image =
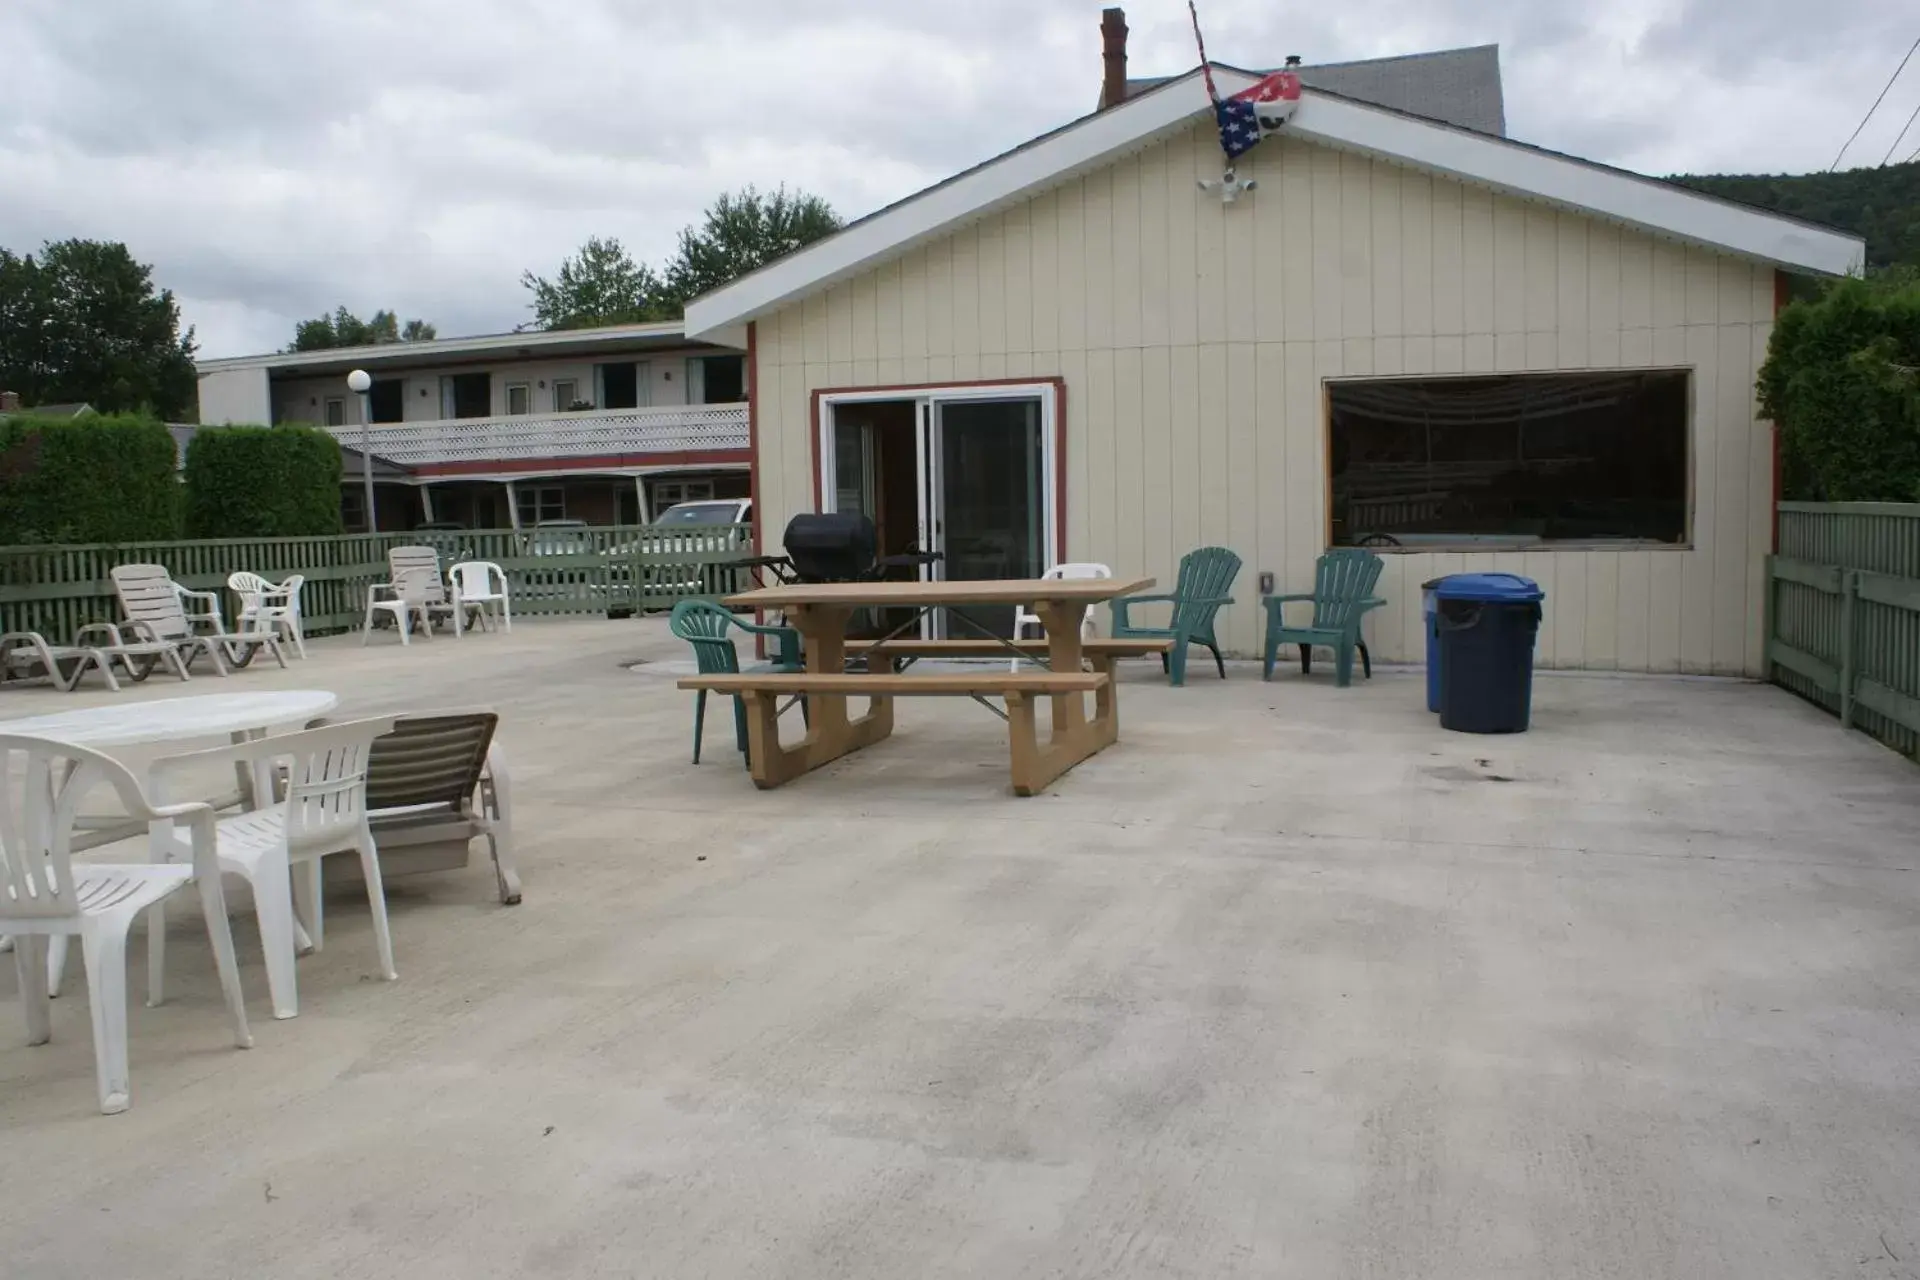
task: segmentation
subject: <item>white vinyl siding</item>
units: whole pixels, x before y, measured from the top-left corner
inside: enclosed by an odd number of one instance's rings
[[[1359,376],[1682,366],[1693,373],[1690,541],[1681,548],[1389,553],[1367,639],[1379,659],[1421,660],[1420,582],[1447,573],[1500,568],[1538,578],[1548,595],[1537,660],[1550,667],[1758,674],[1763,560],[1770,544],[1771,435],[1753,407],[1752,382],[1772,325],[1773,270],[1398,166],[1281,137],[1262,143],[1239,167],[1260,189],[1229,207],[1194,185],[1221,167],[1213,129],[1196,128],[1024,202],[756,322],[760,516],[772,531],[814,503],[809,398],[819,388],[1058,376],[1066,382],[1066,559],[1101,561],[1172,587],[1182,552],[1217,541],[1246,560],[1223,636],[1234,651],[1256,652],[1262,618],[1254,576],[1271,569],[1281,592],[1305,591],[1327,539],[1324,379]]]

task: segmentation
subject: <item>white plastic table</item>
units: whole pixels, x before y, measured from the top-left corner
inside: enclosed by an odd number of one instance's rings
[[[323,690],[286,690],[211,694],[134,702],[119,702],[0,722],[0,733],[45,737],[98,749],[148,745],[227,734],[234,742],[302,726],[337,707],[339,695]],[[170,821],[150,824],[150,855],[154,861],[191,858],[191,849],[179,842]],[[64,959],[65,937],[56,938],[49,958],[56,992]],[[274,794],[267,765],[254,770],[253,793],[257,798]],[[164,901],[151,908],[150,953],[164,917]],[[148,794],[155,803],[167,803],[158,772],[149,777]]]
[[[251,736],[301,726],[338,705],[338,695],[322,690],[287,690],[212,694],[135,702],[120,702],[0,722],[0,733],[46,737],[94,748],[156,744],[194,738],[241,734]]]

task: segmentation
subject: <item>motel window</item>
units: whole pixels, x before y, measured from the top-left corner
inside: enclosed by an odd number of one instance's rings
[[[1340,546],[1526,546],[1547,543],[1659,544],[1684,542],[1687,535],[1690,375],[1684,370],[1350,380],[1327,383],[1333,542]]]
[[[690,357],[687,361],[687,399],[689,404],[711,404],[740,403],[746,400],[744,357],[735,355],[722,356]]]
[[[344,398],[333,397],[325,399],[324,406],[324,424],[329,427],[346,426],[345,402]]]
[[[524,415],[532,412],[532,389],[530,383],[520,382],[506,384],[506,414],[511,415]]]
[[[712,480],[669,481],[656,482],[651,489],[653,509],[657,512],[680,502],[710,500],[714,498],[714,485]]]
[[[578,391],[578,382],[573,379],[557,379],[552,382],[553,400],[553,411],[558,412],[566,412],[574,410],[575,405],[580,402]]]
[[[343,529],[348,532],[366,531],[367,527],[366,511],[363,492],[359,487],[343,488],[341,494],[341,516]]]
[[[367,399],[373,423],[397,423],[404,420],[404,400],[405,382],[401,379],[374,379]]]
[[[472,373],[441,376],[441,419],[485,418],[491,416],[491,376],[487,372]]]
[[[563,486],[520,486],[516,490],[520,521],[523,526],[533,526],[545,521],[562,520],[566,518],[565,490]]]

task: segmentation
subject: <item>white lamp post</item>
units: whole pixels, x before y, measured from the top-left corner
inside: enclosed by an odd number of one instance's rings
[[[371,417],[369,393],[372,381],[369,373],[356,368],[347,375],[347,386],[358,395],[361,420],[361,452],[363,476],[363,496],[368,533],[377,532],[370,438]]]

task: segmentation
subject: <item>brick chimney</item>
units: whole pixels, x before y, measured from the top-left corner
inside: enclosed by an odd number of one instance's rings
[[[1103,10],[1100,28],[1102,36],[1103,77],[1099,108],[1103,111],[1126,100],[1127,28],[1123,8],[1111,7]]]
[[[22,407],[21,395],[17,392],[11,391],[0,391],[0,413],[18,413]]]

